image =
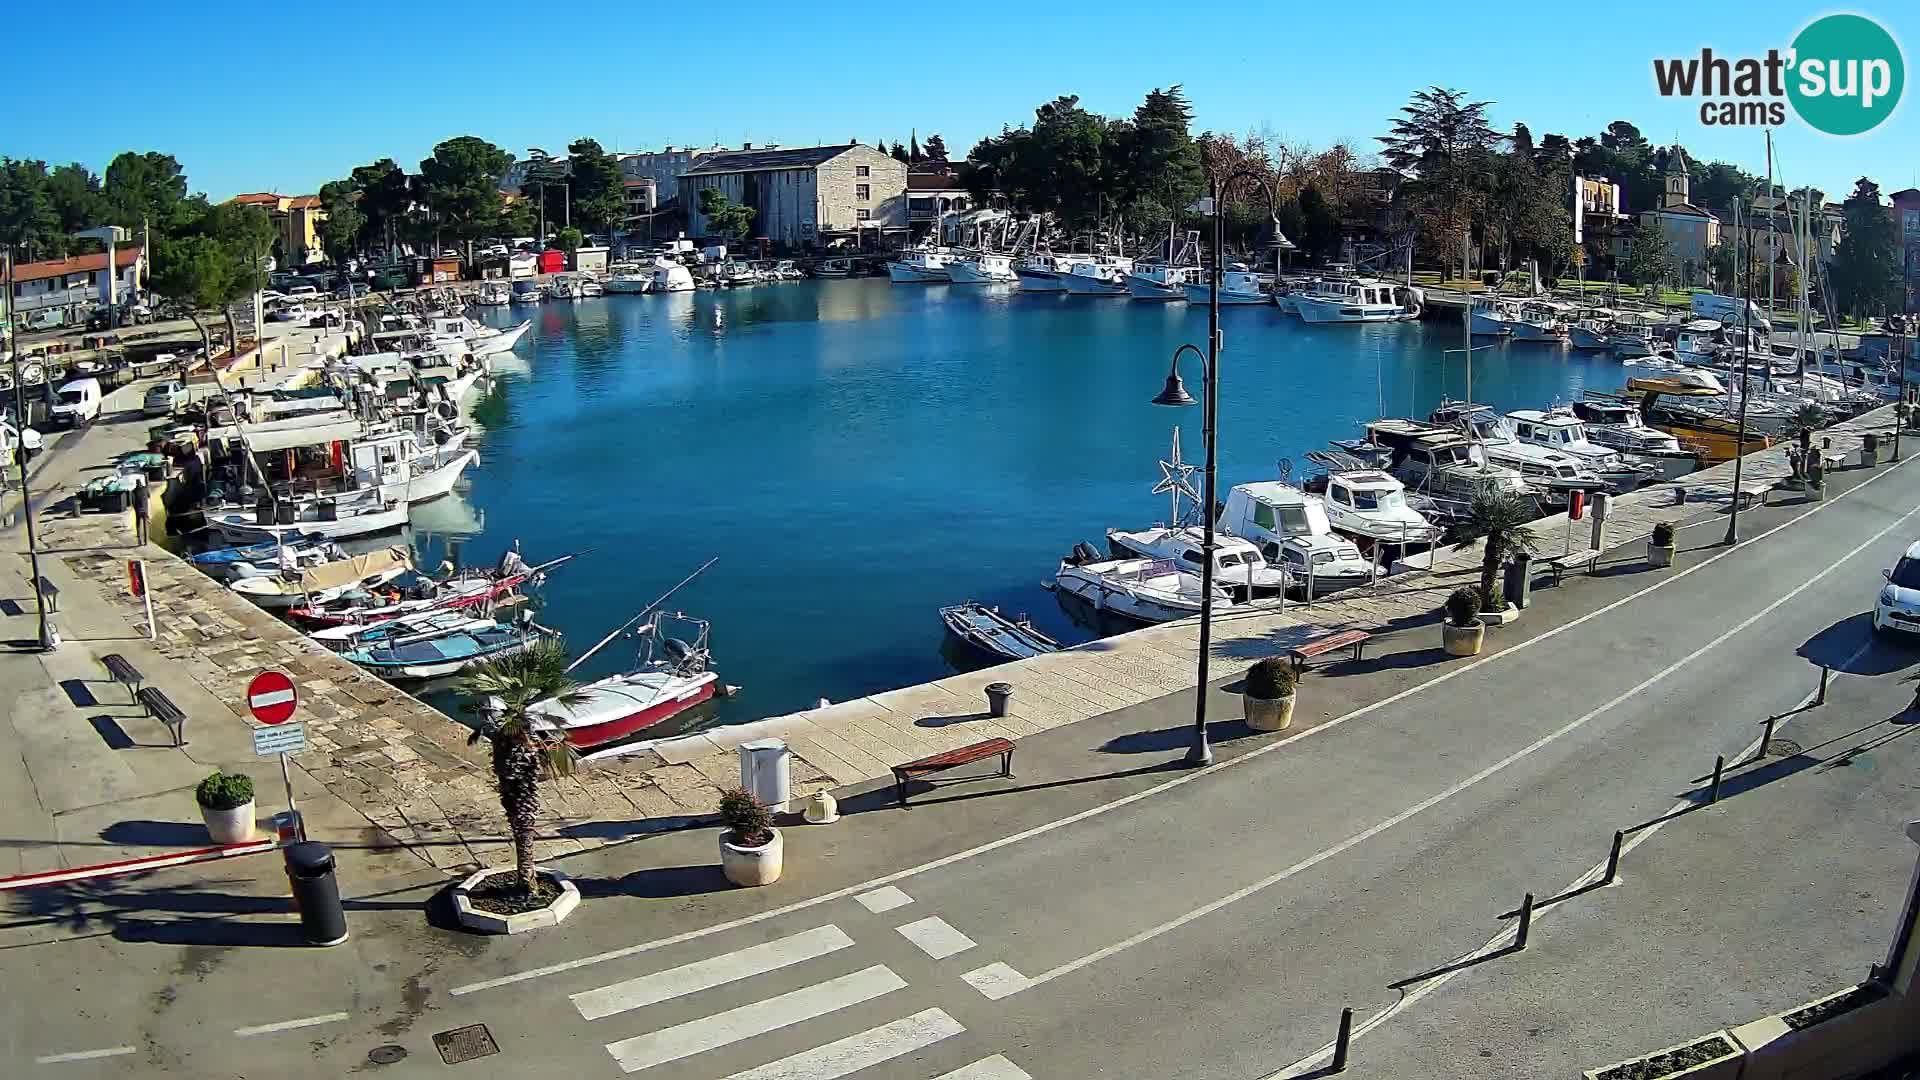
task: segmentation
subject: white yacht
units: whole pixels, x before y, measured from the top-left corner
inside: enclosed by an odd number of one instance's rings
[[[1287,570],[1270,563],[1253,543],[1234,535],[1216,532],[1214,556],[1214,581],[1242,599],[1278,595],[1291,584]],[[1204,531],[1200,526],[1157,527],[1133,532],[1109,529],[1107,536],[1110,551],[1115,559],[1153,559],[1172,560],[1197,574],[1204,565],[1203,552]]]
[[[685,266],[675,261],[664,258],[657,258],[652,268],[649,292],[658,293],[692,292],[696,287],[692,274]]]
[[[1016,267],[1016,274],[1023,292],[1064,292],[1066,288],[1064,278],[1072,271],[1073,261],[1070,257],[1040,252],[1026,256]]]
[[[429,333],[433,338],[458,340],[477,359],[511,350],[527,333],[531,325],[530,319],[503,330],[482,324],[464,316],[456,315],[433,318]]]
[[[1596,490],[1605,486],[1598,475],[1579,460],[1566,453],[1517,438],[1510,422],[1489,406],[1443,400],[1430,416],[1431,422],[1451,427],[1470,437],[1487,462],[1513,470],[1519,474],[1543,505],[1558,507],[1565,503],[1570,492],[1577,490]]]
[[[1481,492],[1492,491],[1535,497],[1535,491],[1518,470],[1492,462],[1482,446],[1472,442],[1457,429],[1439,424],[1397,419],[1381,419],[1368,424],[1364,441],[1336,441],[1335,446],[1365,458],[1384,462],[1388,470],[1410,488],[1434,500],[1444,511],[1458,513]]]
[[[1369,467],[1338,451],[1312,451],[1307,459],[1323,466],[1327,472],[1306,482],[1306,489],[1318,495],[1331,527],[1340,533],[1372,543],[1388,543],[1400,545],[1431,543],[1439,538],[1442,530],[1410,502],[1401,481],[1385,470]]]
[[[979,253],[955,257],[946,267],[951,281],[955,284],[994,284],[1015,282],[1017,278],[1010,255],[987,252]]]
[[[1061,561],[1054,583],[1057,592],[1079,598],[1098,612],[1107,612],[1143,624],[1153,624],[1199,615],[1203,596],[1199,575],[1171,559],[1129,559],[1103,560],[1086,545],[1076,545],[1075,554]],[[1232,598],[1217,581],[1213,593],[1214,611],[1219,615],[1234,608]]]
[[[1133,260],[1122,256],[1102,255],[1089,255],[1076,258],[1062,280],[1067,292],[1076,295],[1119,297],[1129,295],[1126,277],[1133,270]]]
[[[1221,305],[1266,304],[1271,297],[1262,289],[1259,276],[1242,263],[1232,263],[1223,271],[1219,301]],[[1210,272],[1204,270],[1189,278],[1184,285],[1187,301],[1201,305],[1211,300],[1212,289]]]
[[[1125,278],[1129,295],[1135,300],[1162,301],[1184,301],[1186,297],[1185,285],[1200,274],[1199,268],[1161,264],[1138,264]]]
[[[887,264],[890,279],[894,284],[911,283],[948,283],[952,281],[948,266],[955,258],[947,249],[929,244],[904,249],[898,259]]]
[[[647,292],[652,278],[647,270],[636,263],[624,262],[611,265],[609,276],[604,286],[605,292],[615,294],[638,294]]]
[[[1314,596],[1366,582],[1374,574],[1372,565],[1353,542],[1334,533],[1321,500],[1284,482],[1270,481],[1233,486],[1217,525],[1224,531],[1253,542],[1268,561],[1283,569],[1296,584],[1310,582]]]
[[[1670,481],[1698,470],[1703,464],[1702,456],[1698,451],[1685,448],[1676,436],[1646,424],[1638,407],[1623,401],[1596,399],[1588,399],[1572,403],[1570,413],[1583,422],[1588,439],[1598,445],[1615,450],[1630,459],[1652,467],[1662,481]]]
[[[1300,316],[1308,323],[1370,323],[1414,320],[1418,318],[1424,303],[1424,295],[1416,288],[1397,286],[1377,278],[1324,279],[1312,290],[1294,295],[1294,302]]]
[[[1568,409],[1563,407],[1550,410],[1518,410],[1507,412],[1506,418],[1515,438],[1523,442],[1533,443],[1567,455],[1583,463],[1617,492],[1626,492],[1661,478],[1657,469],[1625,458],[1617,451],[1591,441],[1587,436],[1585,424]]]

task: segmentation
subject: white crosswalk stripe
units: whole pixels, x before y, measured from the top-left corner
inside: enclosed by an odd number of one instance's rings
[[[961,1024],[941,1009],[932,1008],[890,1023],[731,1076],[726,1080],[834,1080],[925,1047],[966,1030]]]
[[[889,885],[865,893],[857,894],[853,899],[872,913],[882,913],[912,903],[912,898],[902,890],[894,886]]]
[[[594,1020],[770,972],[852,946],[854,941],[836,926],[830,925],[708,959],[572,995],[571,999],[584,1019]]]
[[[996,1054],[935,1078],[935,1080],[1033,1080],[1028,1073],[1002,1055]]]
[[[846,975],[644,1035],[609,1043],[605,1046],[623,1071],[631,1073],[721,1047],[871,1000],[904,987],[908,984],[885,965],[877,965]]]
[[[974,947],[974,941],[939,917],[932,916],[896,927],[899,933],[933,959],[943,959]]]

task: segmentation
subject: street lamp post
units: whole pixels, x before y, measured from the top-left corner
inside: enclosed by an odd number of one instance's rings
[[[1724,543],[1729,546],[1737,545],[1744,454],[1747,437],[1747,407],[1750,394],[1748,361],[1751,332],[1751,269],[1749,265],[1744,281],[1745,288],[1735,288],[1742,301],[1742,333],[1739,372],[1740,395],[1734,461],[1733,487],[1728,526],[1724,538]],[[1737,201],[1734,208],[1735,219],[1736,260],[1740,235],[1740,207]],[[1738,260],[1736,262],[1736,283],[1742,282]]]
[[[28,484],[27,449],[25,437],[28,421],[24,403],[24,383],[20,371],[17,327],[13,325],[15,313],[13,307],[13,252],[10,247],[5,251],[4,301],[0,301],[0,314],[4,315],[5,339],[13,383],[15,411],[15,455],[18,466],[21,498],[29,550],[31,581],[36,602],[37,638],[41,650],[50,650],[59,643],[56,634],[48,619],[45,594],[42,589],[32,504]]]
[[[1211,285],[1208,312],[1208,347],[1204,354],[1190,343],[1182,344],[1174,353],[1165,386],[1152,403],[1178,407],[1192,406],[1196,401],[1185,389],[1177,369],[1182,355],[1189,351],[1203,359],[1203,437],[1205,457],[1202,514],[1201,606],[1194,728],[1185,763],[1197,767],[1211,765],[1213,757],[1206,725],[1209,662],[1214,591],[1215,526],[1214,507],[1216,498],[1219,359],[1222,344],[1219,326],[1220,294],[1223,285],[1224,223],[1223,189],[1241,179],[1258,180],[1272,216],[1276,248],[1287,243],[1280,230],[1273,191],[1263,176],[1243,168],[1222,179],[1209,172],[1208,212],[1213,216]]]

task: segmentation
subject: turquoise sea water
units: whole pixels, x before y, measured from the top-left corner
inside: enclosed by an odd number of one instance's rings
[[[1040,586],[1076,539],[1102,543],[1106,527],[1142,527],[1167,516],[1167,499],[1149,493],[1177,423],[1190,461],[1201,460],[1200,410],[1152,406],[1179,343],[1205,344],[1205,308],[956,286],[892,286],[884,278],[767,285],[724,293],[624,296],[532,308],[533,327],[478,415],[482,458],[463,497],[485,528],[462,546],[465,562],[491,561],[516,538],[531,562],[586,548],[592,553],[549,580],[539,621],[562,628],[575,651],[586,648],[712,555],[720,561],[669,604],[713,621],[712,646],[722,678],[745,689],[705,719],[734,723],[934,678],[954,670],[943,654],[939,607],[973,597],[1032,615],[1041,628],[1071,642],[1088,637]],[[1424,415],[1440,397],[1465,394],[1459,323],[1313,327],[1264,305],[1223,309],[1221,486],[1273,477],[1278,459],[1301,457],[1377,415]],[[1505,344],[1475,352],[1473,397],[1501,408],[1535,407],[1623,384],[1619,363],[1558,348]],[[631,661],[630,646],[612,644],[578,673],[598,676]],[[487,313],[499,325],[529,316],[517,307]],[[1182,373],[1198,397],[1200,368],[1189,356]]]

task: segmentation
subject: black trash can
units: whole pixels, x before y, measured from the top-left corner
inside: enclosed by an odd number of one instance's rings
[[[1876,432],[1867,432],[1862,435],[1862,465],[1869,467],[1878,463],[1879,457],[1879,438]]]
[[[1525,552],[1518,552],[1506,565],[1504,573],[1503,594],[1506,601],[1519,609],[1526,609],[1530,604],[1532,575],[1531,570],[1532,556]]]
[[[329,848],[324,844],[309,841],[291,845],[285,849],[285,863],[292,891],[300,915],[303,935],[309,943],[317,945],[336,945],[348,939],[348,933],[335,875],[335,861]]]

